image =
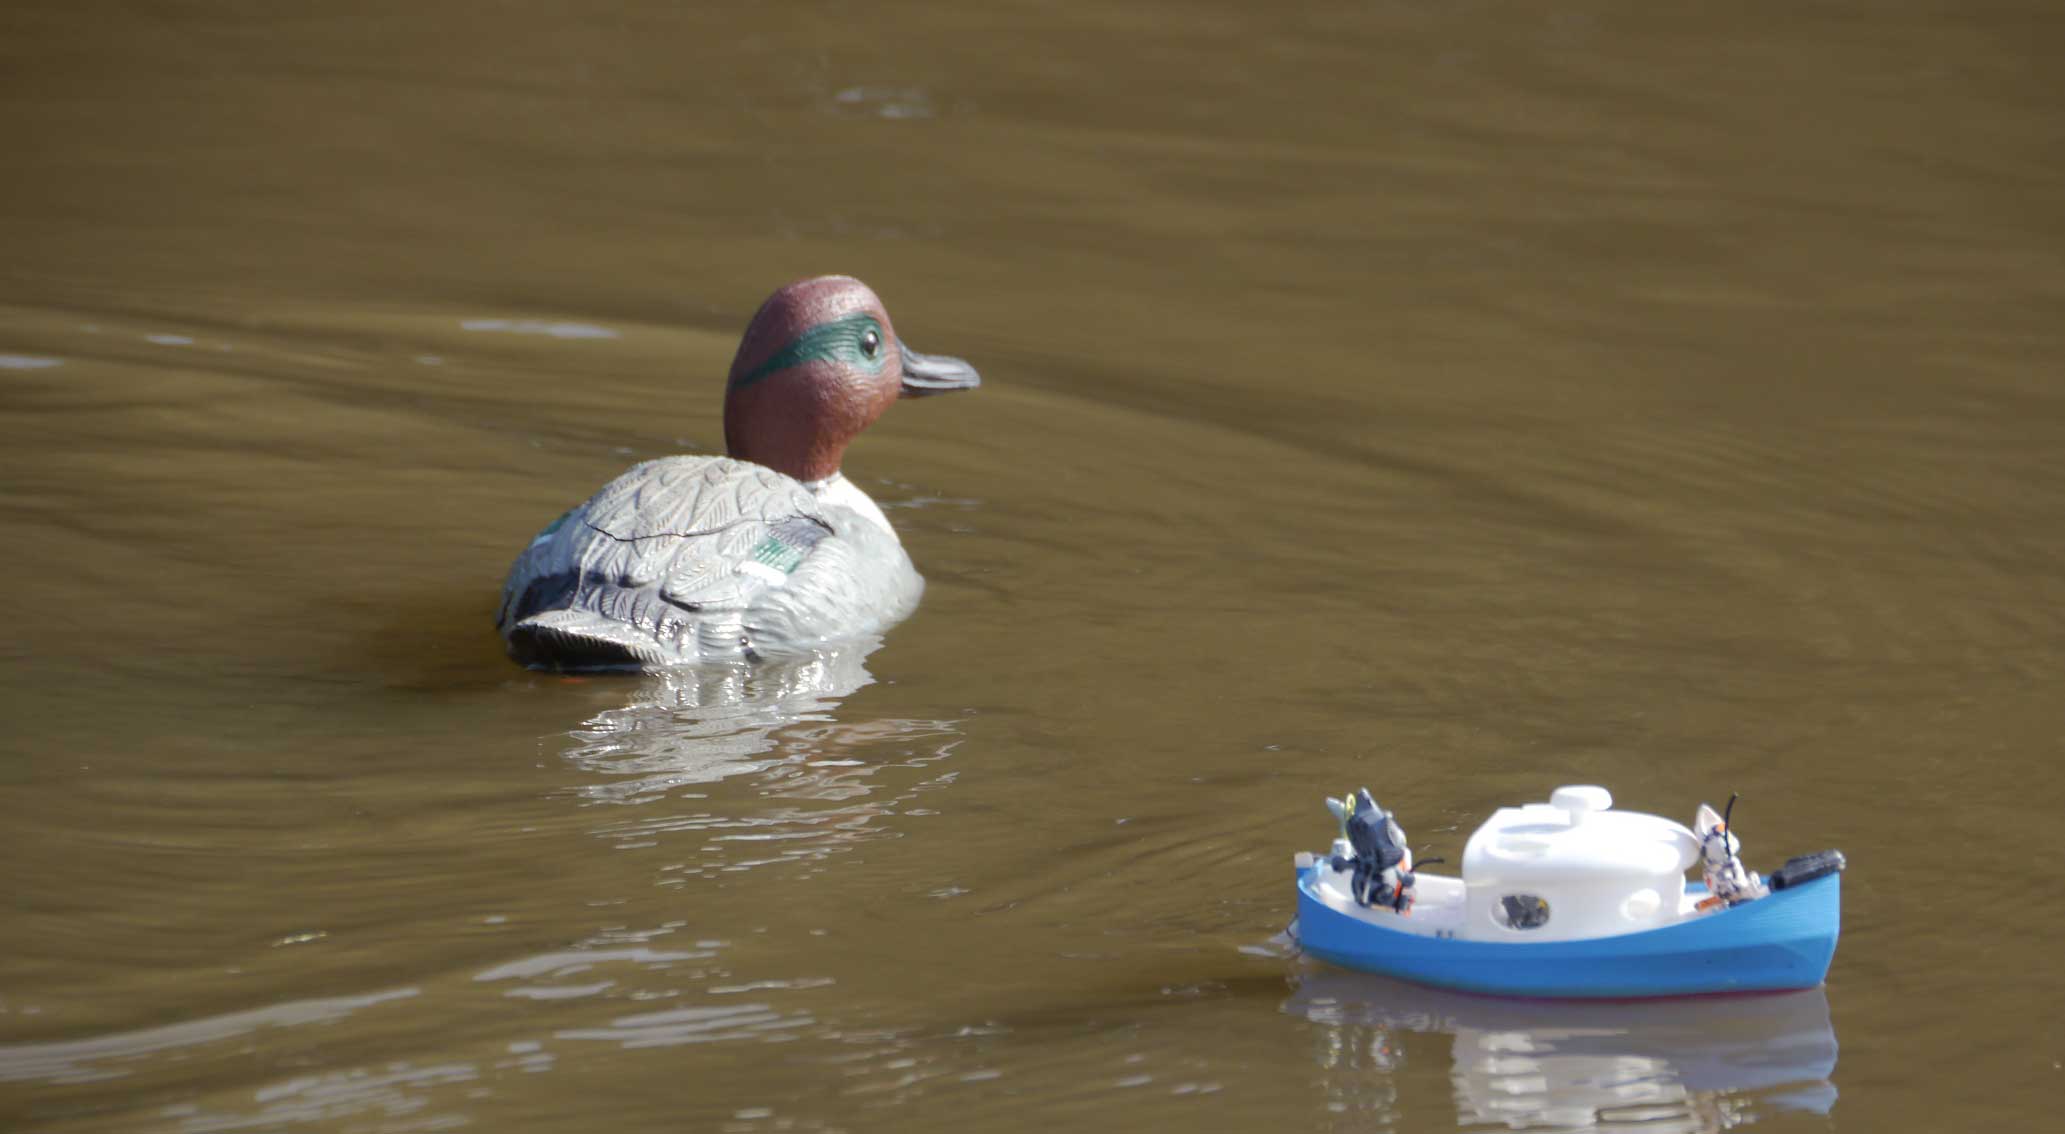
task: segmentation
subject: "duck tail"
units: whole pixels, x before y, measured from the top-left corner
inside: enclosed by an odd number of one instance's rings
[[[509,627],[506,636],[509,652],[516,661],[529,667],[562,670],[626,669],[661,663],[665,660],[650,635],[589,612],[574,610],[545,611],[522,619]]]

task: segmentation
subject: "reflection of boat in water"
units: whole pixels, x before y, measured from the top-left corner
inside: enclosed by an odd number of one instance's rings
[[[1838,1093],[1830,1080],[1838,1057],[1824,990],[1684,1000],[1623,1002],[1510,1000],[1429,988],[1374,975],[1311,967],[1283,1009],[1319,1025],[1323,1045],[1318,1055],[1329,1091],[1344,1108],[1397,1112],[1394,1077],[1398,1033],[1446,1034],[1453,1037],[1450,1074],[1459,1124],[1582,1130],[1608,1124],[1639,1123],[1647,1132],[1707,1132],[1732,1127],[1765,1110],[1830,1111]]]

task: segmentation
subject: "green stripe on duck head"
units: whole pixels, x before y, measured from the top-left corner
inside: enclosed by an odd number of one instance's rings
[[[887,361],[889,350],[881,322],[869,313],[860,312],[803,330],[757,366],[730,379],[728,389],[737,390],[750,386],[773,374],[808,362],[819,361],[848,365],[870,372],[879,372]]]

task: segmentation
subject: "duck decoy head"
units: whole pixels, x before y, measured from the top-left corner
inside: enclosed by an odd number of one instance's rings
[[[729,373],[724,412],[727,450],[732,457],[757,463],[809,483],[837,474],[847,445],[900,397],[925,396],[976,387],[981,380],[972,365],[955,357],[921,354],[903,346],[878,296],[858,279],[825,275],[781,287],[763,303],[747,327]]]

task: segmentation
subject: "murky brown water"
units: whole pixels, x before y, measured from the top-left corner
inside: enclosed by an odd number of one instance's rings
[[[1189,5],[588,7],[515,4],[7,6],[0,20],[0,473],[8,631],[0,640],[0,1127],[46,1130],[1403,1130],[1466,1128],[2052,1129],[2065,1080],[2055,879],[2065,748],[2065,109],[2056,75],[2065,11],[2045,3],[1818,5],[1664,14],[1647,5],[1380,4],[1302,15]],[[573,682],[514,669],[489,628],[501,572],[534,529],[636,458],[718,445],[720,379],[740,326],[773,285],[827,270],[869,279],[914,343],[976,361],[989,383],[978,395],[899,407],[853,451],[847,470],[887,505],[931,586],[922,610],[885,640],[800,669]],[[1290,855],[1328,837],[1321,796],[1366,782],[1438,848],[1495,805],[1582,779],[1674,816],[1735,789],[1752,866],[1829,844],[1851,855],[1845,936],[1826,990],[1765,1000],[1559,1008],[1439,995],[1327,970],[1286,954]]]

